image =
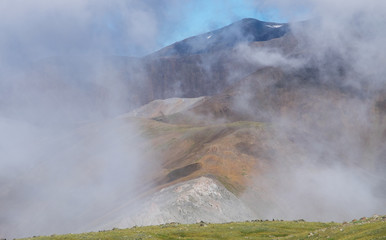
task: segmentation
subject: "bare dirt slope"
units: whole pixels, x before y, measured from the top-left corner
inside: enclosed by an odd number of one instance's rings
[[[152,102],[128,115],[120,116],[128,121],[138,122],[142,135],[157,154],[161,170],[149,176],[144,182],[153,182],[152,188],[142,195],[154,200],[148,200],[166,208],[145,208],[147,212],[137,219],[157,215],[157,224],[167,220],[183,221],[185,212],[173,212],[171,205],[175,203],[171,194],[168,200],[165,194],[179,184],[191,182],[198,178],[205,176],[215,180],[218,186],[223,186],[237,197],[242,197],[256,216],[263,216],[266,212],[265,208],[275,208],[283,204],[273,189],[283,184],[277,180],[281,174],[285,179],[287,172],[295,172],[307,163],[312,163],[318,170],[338,163],[354,171],[367,171],[366,175],[378,176],[379,169],[383,169],[384,157],[385,125],[381,94],[374,98],[359,94],[351,89],[338,87],[333,81],[325,83],[309,80],[317,77],[317,73],[304,69],[290,71],[269,67],[257,71],[218,94],[211,97],[192,99],[184,103],[185,99],[171,99]],[[211,213],[219,219],[227,219],[226,215],[220,211]],[[113,210],[104,217],[109,220],[118,210]],[[208,213],[199,212],[196,218],[205,218]],[[380,185],[375,181],[374,189],[378,189]],[[133,115],[144,117],[140,121]],[[316,149],[321,146],[324,150]]]
[[[115,227],[124,228],[135,226],[141,226],[156,225],[174,222],[183,223],[211,222],[215,223],[247,220],[255,217],[252,211],[236,196],[228,190],[220,183],[212,178],[204,177],[199,178],[175,184],[165,188],[153,194],[135,210],[129,208],[124,208],[108,217],[111,219],[106,220],[103,229],[110,229]]]
[[[205,97],[199,97],[197,98],[170,98],[162,100],[155,100],[136,109],[127,114],[126,114],[121,117],[129,116],[143,118],[153,118],[177,113],[189,110],[204,101]]]

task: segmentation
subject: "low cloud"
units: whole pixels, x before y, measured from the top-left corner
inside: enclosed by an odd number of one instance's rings
[[[322,1],[275,1],[275,6],[289,14],[289,18],[297,13],[284,9],[290,4],[301,5],[310,12],[311,19],[305,22],[295,22],[290,25],[298,42],[300,64],[293,65],[291,59],[273,55],[267,56],[265,50],[261,53],[256,53],[259,62],[267,59],[267,64],[276,66],[291,65],[290,72],[300,71],[309,74],[305,81],[296,83],[292,101],[284,111],[269,112],[270,122],[274,131],[270,146],[276,150],[273,157],[273,168],[267,171],[257,178],[256,183],[262,186],[260,190],[266,193],[266,200],[271,203],[255,207],[261,217],[295,219],[300,218],[319,221],[344,221],[375,214],[384,214],[386,203],[384,190],[380,186],[384,185],[385,155],[384,134],[386,129],[383,117],[384,113],[377,108],[377,101],[384,96],[381,94],[386,82],[384,68],[380,66],[385,62],[386,50],[383,43],[386,39],[386,19],[384,14],[385,4],[378,1],[362,1],[344,2]],[[257,104],[246,99],[241,103]],[[274,87],[268,84],[267,89]],[[290,83],[293,79],[285,79]]]

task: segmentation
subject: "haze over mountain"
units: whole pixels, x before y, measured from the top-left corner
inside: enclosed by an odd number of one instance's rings
[[[4,170],[0,177],[0,237],[14,237],[95,230],[172,222],[194,223],[198,221],[219,222],[264,218],[328,221],[343,221],[375,214],[385,214],[386,204],[385,178],[386,160],[386,89],[383,64],[386,52],[381,42],[386,39],[386,35],[374,22],[386,23],[383,13],[360,3],[332,23],[330,12],[321,6],[322,17],[309,21],[289,23],[262,22],[256,19],[246,18],[219,29],[185,39],[143,57],[56,56],[33,62],[19,72],[7,75],[0,83],[0,128],[3,135],[0,139],[1,166]],[[358,9],[362,9],[362,15],[356,15]]]
[[[3,88],[10,90],[4,92],[2,110],[11,113],[15,109],[14,105],[39,105],[42,111],[50,113],[53,122],[59,122],[72,111],[77,112],[75,121],[89,121],[93,119],[98,119],[122,113],[156,99],[162,99],[174,97],[197,97],[215,94],[226,88],[230,84],[255,71],[256,66],[247,59],[243,59],[237,48],[240,44],[252,43],[258,41],[267,48],[273,47],[287,51],[293,48],[294,41],[291,36],[285,35],[289,30],[288,24],[283,24],[259,21],[254,19],[244,19],[215,31],[175,43],[143,58],[117,57],[93,57],[93,61],[89,61],[88,57],[73,56],[48,58],[35,62],[16,75],[11,76],[12,81],[7,82]],[[38,123],[41,115],[29,112],[29,108],[25,109],[17,107],[18,111],[15,115],[20,115],[20,111],[24,112],[27,118],[32,116]],[[17,94],[19,88],[27,88],[31,93],[22,99],[9,97]],[[278,44],[276,39],[284,35],[286,44]],[[67,100],[68,96],[75,101],[76,105]],[[43,113],[43,121],[47,120],[47,116]],[[109,79],[109,84],[104,84],[105,79]],[[51,102],[46,102],[45,98],[50,98]],[[197,50],[195,46],[203,48]],[[41,89],[48,89],[42,93]]]
[[[260,41],[266,41],[281,37],[289,31],[289,25],[286,23],[263,22],[256,19],[246,18],[219,29],[180,41],[162,49],[151,55],[152,56],[162,57],[169,56],[177,56],[212,53],[221,50],[232,48],[239,44],[244,43]]]

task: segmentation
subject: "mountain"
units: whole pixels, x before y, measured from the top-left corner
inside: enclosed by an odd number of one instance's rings
[[[120,209],[119,214],[115,214],[112,223],[107,220],[103,228],[108,229],[116,227],[121,228],[125,228],[128,226],[140,225],[141,226],[156,225],[173,222],[184,223],[194,223],[202,221],[215,223],[228,222],[252,219],[254,216],[248,207],[236,196],[215,179],[207,177],[200,177],[195,179],[182,182],[165,188],[151,196],[148,201],[143,203],[134,214],[129,210],[126,215],[121,213],[127,209]]]
[[[84,231],[172,222],[193,223],[200,221],[212,222],[241,221],[248,219],[304,219],[316,221],[343,221],[385,210],[386,204],[384,171],[386,167],[386,91],[384,85],[374,90],[339,52],[329,51],[325,54],[316,53],[304,36],[304,23],[290,24],[266,22],[251,19],[244,19],[226,27],[180,41],[142,58],[115,57],[102,59],[89,66],[87,59],[74,60],[52,59],[38,62],[23,74],[30,77],[18,79],[9,89],[16,92],[20,86],[33,92],[20,100],[40,106],[38,115],[46,122],[51,113],[54,122],[65,119],[73,124],[72,128],[61,128],[57,136],[49,131],[32,152],[39,164],[27,168],[25,176],[13,186],[6,186],[10,196],[5,199],[14,202],[13,197],[18,195],[17,189],[32,189],[34,201],[40,204],[41,196],[54,199],[56,203],[44,207],[52,210],[44,216],[44,221],[57,223],[48,231]],[[48,190],[42,189],[46,174],[55,176],[55,182],[71,192],[61,191],[51,198]],[[30,219],[15,219],[0,225],[8,227],[14,224],[29,226],[31,232],[46,230],[29,224]],[[78,217],[65,213],[56,214],[62,208],[80,200],[82,206],[73,210]],[[30,113],[28,109],[15,108],[11,100],[3,96],[7,101],[2,110]],[[61,225],[70,215],[72,224]],[[14,213],[2,206],[2,211],[10,215]],[[34,209],[29,209],[37,216],[41,213]],[[61,181],[70,175],[71,180]]]
[[[274,49],[286,55],[295,54],[296,50],[297,42],[296,38],[292,35],[289,24],[265,22],[254,19],[244,19],[220,29],[186,39],[175,43],[145,57],[144,60],[145,71],[147,75],[146,81],[149,81],[148,85],[152,87],[151,96],[155,99],[162,99],[174,97],[197,97],[211,95],[218,93],[236,81],[252,73],[262,66],[251,61],[240,52],[239,46],[247,46],[252,49]]]
[[[25,117],[39,123],[47,120],[46,116],[51,116],[51,123],[56,123],[70,115],[70,111],[77,111],[73,118],[73,123],[96,120],[118,115],[136,108],[157,99],[163,99],[176,97],[189,98],[213,95],[220,92],[231,84],[252,73],[259,67],[238,53],[237,46],[248,44],[253,48],[270,48],[281,49],[288,54],[292,53],[296,45],[296,41],[292,35],[288,24],[264,22],[253,19],[244,19],[225,27],[205,34],[186,39],[166,47],[152,54],[141,58],[121,57],[93,57],[92,61],[83,56],[51,57],[31,63],[29,67],[16,75],[2,87],[4,94],[0,95],[1,101],[0,110],[15,116],[21,111]],[[39,107],[42,114],[38,115],[29,112],[29,108],[23,109],[18,106],[30,104]],[[20,99],[13,99],[6,96],[15,95],[22,89],[27,89],[31,93]],[[13,112],[18,107],[18,113]]]
[[[289,24],[283,23],[265,22],[250,18],[246,18],[222,28],[183,40],[166,47],[150,55],[151,56],[164,57],[203,54],[213,53],[218,51],[232,48],[240,44],[259,41],[268,41],[272,39],[279,38],[283,36],[290,31]]]

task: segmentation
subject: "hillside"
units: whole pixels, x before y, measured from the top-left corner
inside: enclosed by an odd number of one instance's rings
[[[319,46],[310,35],[319,27],[314,21],[291,24],[267,22],[251,19],[244,19],[228,26],[182,40],[144,57],[96,57],[91,63],[87,57],[80,58],[71,56],[40,59],[4,83],[4,95],[0,96],[1,129],[4,137],[1,142],[8,170],[1,179],[0,201],[8,203],[0,206],[0,237],[77,233],[104,230],[98,233],[44,237],[40,239],[158,238],[165,239],[180,237],[189,239],[224,238],[296,239],[362,237],[371,239],[385,237],[385,217],[364,218],[347,223],[335,223],[374,214],[385,214],[386,204],[385,173],[386,167],[386,89],[381,72],[366,72],[370,65],[355,62],[349,53],[332,48],[319,52]],[[283,219],[287,221],[263,221],[243,222],[255,219]],[[119,227],[126,230],[103,231]]]
[[[134,227],[130,229],[115,229],[108,231],[103,231],[80,234],[56,235],[41,237],[25,238],[25,240],[33,239],[36,240],[89,239],[112,239],[116,240],[125,239],[322,239],[369,239],[373,240],[378,239],[385,239],[386,233],[386,216],[374,216],[370,218],[361,218],[361,220],[354,220],[349,223],[328,223],[306,222],[302,220],[294,221],[281,221],[257,220],[249,222],[214,224],[200,222],[196,224],[186,225],[175,223],[164,224],[159,226],[141,227]]]
[[[286,205],[282,202],[286,197],[275,191],[275,185],[283,183],[275,179],[270,181],[271,174],[279,174],[293,178],[289,174],[302,168],[304,159],[312,157],[313,164],[321,169],[330,169],[329,164],[338,162],[351,171],[366,169],[366,175],[355,173],[354,178],[369,178],[368,174],[378,175],[378,171],[383,168],[383,147],[385,124],[377,114],[369,116],[373,124],[367,127],[365,132],[352,131],[361,124],[352,112],[344,108],[369,103],[352,94],[327,87],[321,88],[312,84],[299,89],[293,86],[282,87],[275,81],[280,81],[285,74],[274,69],[267,69],[249,77],[218,96],[196,99],[175,99],[155,101],[129,114],[123,115],[117,119],[139,124],[140,134],[155,151],[162,170],[148,175],[142,175],[144,182],[154,183],[151,188],[140,194],[143,203],[133,212],[129,202],[114,207],[93,225],[106,228],[161,224],[169,222],[192,223],[201,220],[211,222],[238,221],[266,216],[278,217],[278,213],[272,214],[270,210]],[[232,105],[238,97],[245,96],[240,86],[247,83],[251,86],[259,86],[253,81],[275,80],[271,75],[280,77],[266,88],[256,92],[257,101],[263,103],[255,110],[261,110],[263,115],[252,114],[243,114],[243,108]],[[323,147],[330,149],[330,158],[311,156],[314,152],[312,139],[317,136],[328,143],[323,142]],[[366,141],[353,142],[349,147],[355,146],[355,157],[349,154],[344,146],[340,146],[340,139],[331,138],[333,132],[346,139],[360,137]],[[196,181],[208,176],[217,190],[208,194],[196,189]],[[380,179],[374,178],[374,189],[381,203],[385,195]],[[328,220],[326,216],[309,214],[317,210],[311,206],[306,218],[314,220]],[[276,116],[281,119],[294,117],[297,121],[284,126],[275,121]],[[335,217],[345,219],[356,215],[345,208]],[[334,121],[319,114],[319,109],[328,109],[334,117]],[[230,206],[239,206],[238,210],[239,214],[233,215]],[[307,191],[310,196],[317,195],[318,191]],[[197,204],[180,199],[196,199]],[[247,104],[251,113],[255,105]],[[214,202],[208,209],[205,202]],[[176,191],[183,185],[186,190]],[[307,171],[318,171],[310,167]],[[132,115],[142,116],[141,120]],[[266,96],[274,90],[274,95]],[[325,184],[321,178],[321,186]],[[253,92],[254,88],[248,87]]]
[[[261,152],[253,148],[270,135],[262,123],[254,122],[247,122],[221,123],[207,126],[185,125],[176,125],[150,119],[140,119],[123,116],[109,123],[121,129],[127,124],[135,124],[139,125],[141,139],[146,140],[140,144],[141,148],[151,147],[153,154],[157,154],[157,161],[158,171],[141,170],[142,174],[137,181],[149,187],[141,188],[134,199],[122,199],[113,206],[109,206],[108,210],[91,225],[93,229],[103,226],[112,227],[120,226],[125,227],[136,225],[146,225],[159,224],[172,221],[184,223],[194,223],[199,219],[218,222],[222,220],[237,221],[252,218],[256,215],[249,210],[245,210],[243,215],[240,207],[243,203],[238,199],[250,183],[256,171],[260,171],[269,166],[268,161],[269,156],[264,154],[265,148],[260,146]],[[214,188],[212,192],[206,194],[197,189],[198,203],[193,209],[189,210],[190,201],[179,202],[184,195],[190,196],[190,188],[195,189],[195,182],[203,176],[208,177],[207,181],[212,182]],[[149,159],[143,163],[143,167],[155,165],[154,160]],[[181,192],[172,192],[180,185],[185,185],[187,189]],[[209,208],[203,208],[207,201],[217,202]],[[94,131],[100,127],[96,125],[89,130]],[[237,209],[233,215],[230,209]],[[131,204],[137,204],[134,209]],[[137,202],[142,202],[138,207]],[[181,206],[176,209],[176,204]],[[214,200],[211,196],[217,196]],[[178,209],[183,210],[174,212]],[[85,135],[93,135],[89,133]]]
[[[125,113],[157,99],[164,99],[176,97],[191,98],[214,95],[218,93],[241,78],[247,76],[261,67],[242,56],[238,49],[239,45],[250,44],[250,48],[263,49],[271,48],[280,49],[287,54],[293,54],[297,45],[297,41],[291,33],[288,24],[283,24],[264,22],[253,19],[244,19],[238,22],[204,35],[186,39],[180,42],[167,46],[152,54],[142,57],[110,56],[94,56],[91,62],[87,57],[73,55],[44,58],[30,63],[21,71],[10,77],[12,81],[3,82],[1,87],[4,92],[0,97],[0,111],[15,117],[22,115],[31,120],[40,124],[49,120],[50,124],[56,124],[68,115],[72,115],[71,124],[76,124],[80,122],[107,119],[113,116]],[[50,120],[30,112],[30,106],[39,106],[39,111],[50,116]],[[27,89],[30,93],[20,98],[16,97],[21,89]],[[207,39],[207,34],[212,34],[213,38]],[[180,49],[178,54],[174,54],[174,49]],[[208,41],[195,40],[203,38]],[[195,51],[196,46],[202,49]],[[270,27],[280,25],[280,28]],[[282,38],[286,39],[278,42]]]
[[[288,23],[283,23],[265,22],[250,18],[246,18],[219,29],[183,40],[166,47],[150,55],[152,56],[163,57],[201,54],[214,52],[226,49],[231,49],[238,44],[253,42],[259,42],[268,41],[272,39],[280,38],[290,31]]]

